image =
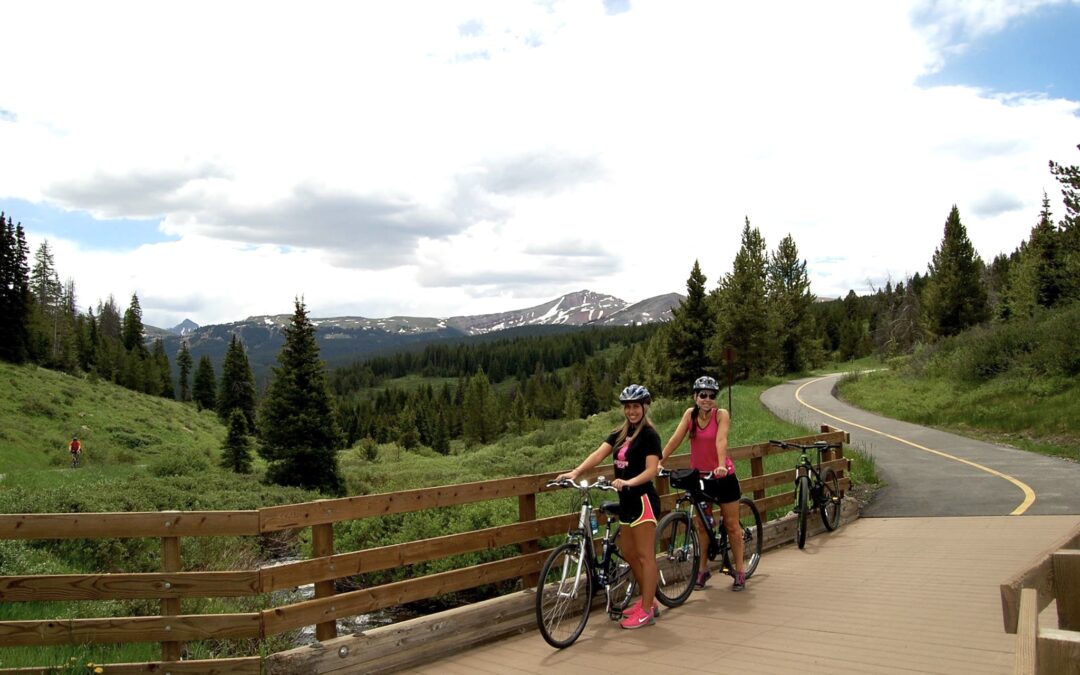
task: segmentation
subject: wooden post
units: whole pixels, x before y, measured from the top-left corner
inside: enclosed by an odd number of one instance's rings
[[[1057,605],[1058,621],[1058,627],[1065,630],[1080,631],[1080,550],[1061,549],[1052,554],[1054,593]]]
[[[519,522],[536,521],[536,495],[533,493],[519,495]],[[535,587],[539,579],[539,573],[530,573],[521,577],[522,589],[525,590]],[[539,540],[533,540],[525,541],[519,544],[521,554],[529,554],[539,551]]]
[[[180,537],[162,537],[162,546],[163,571],[167,573],[172,572],[180,572],[182,569]],[[161,642],[162,661],[178,661],[182,659],[182,642]],[[161,616],[176,616],[181,614],[181,598],[163,598],[161,602]],[[170,522],[174,520],[178,514],[167,512],[163,514]]]
[[[1016,635],[1016,647],[1014,665],[1014,674],[1019,675],[1036,675],[1038,671],[1037,655],[1038,623],[1038,590],[1031,588],[1025,588],[1021,592],[1018,621]]]
[[[312,525],[312,558],[319,558],[332,556],[334,552],[333,535],[333,523]],[[316,625],[316,639],[321,642],[337,637],[336,620],[331,620]],[[335,594],[335,579],[315,582],[315,599],[330,597]]]
[[[764,470],[763,457],[752,457],[750,460],[752,477],[758,477],[764,475]],[[754,491],[754,500],[764,499],[766,495],[766,491],[765,488],[761,488]]]

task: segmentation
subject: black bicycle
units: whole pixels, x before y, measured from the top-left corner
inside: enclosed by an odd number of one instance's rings
[[[71,452],[71,467],[74,469],[80,467],[81,457],[81,452]]]
[[[588,620],[594,597],[602,589],[606,592],[606,612],[612,620],[620,620],[636,590],[636,585],[628,563],[622,556],[615,543],[619,530],[619,502],[605,502],[600,506],[607,518],[600,554],[597,558],[593,537],[599,532],[589,493],[590,488],[616,492],[615,488],[601,475],[593,484],[566,479],[547,483],[546,487],[573,488],[579,491],[578,523],[568,533],[567,541],[551,551],[543,565],[536,593],[536,618],[541,634],[550,645],[560,649],[570,646],[581,634]]]
[[[663,517],[657,527],[658,548],[667,554],[658,557],[661,574],[657,592],[657,598],[667,606],[675,606],[685,601],[692,591],[700,559],[700,551],[697,530],[693,522],[695,516],[704,523],[709,542],[706,554],[711,562],[721,556],[722,572],[734,577],[737,569],[726,527],[719,509],[712,512],[718,515],[715,524],[709,514],[710,503],[717,503],[706,493],[703,481],[712,479],[712,473],[703,474],[696,469],[661,470],[660,477],[669,477],[672,487],[685,490],[678,499],[674,510]],[[760,514],[753,500],[743,495],[739,501],[745,578],[750,578],[760,562],[763,543],[763,526]],[[664,577],[665,568],[670,576]]]
[[[828,531],[833,531],[839,526],[841,509],[842,495],[836,473],[830,466],[821,471],[821,452],[842,448],[840,444],[818,441],[811,444],[800,444],[770,439],[769,443],[784,449],[796,448],[802,452],[796,466],[795,483],[795,504],[794,511],[797,515],[797,525],[794,539],[799,549],[804,548],[807,532],[807,523],[809,512],[819,511],[823,524]],[[817,451],[817,464],[811,462],[808,456],[808,451]]]

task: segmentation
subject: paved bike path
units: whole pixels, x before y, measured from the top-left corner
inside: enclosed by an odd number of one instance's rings
[[[996,445],[876,415],[842,402],[833,395],[840,373],[829,376],[792,381],[766,390],[761,397],[763,404],[781,418],[815,428],[824,423],[849,431],[854,446],[874,457],[879,475],[886,484],[861,513],[862,517],[1016,515],[1047,515],[1080,514],[1080,463]]]

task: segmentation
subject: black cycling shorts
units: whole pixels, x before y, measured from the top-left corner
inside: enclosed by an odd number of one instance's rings
[[[735,474],[730,474],[718,479],[704,480],[705,493],[714,501],[721,504],[725,504],[737,501],[741,498],[742,494],[738,479]]]
[[[630,495],[619,492],[620,511],[619,516],[621,522],[631,527],[648,522],[656,524],[660,510],[660,502],[658,494],[653,490],[648,490],[638,495]]]

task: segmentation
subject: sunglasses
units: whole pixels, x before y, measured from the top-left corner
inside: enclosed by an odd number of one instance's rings
[[[707,392],[703,391],[698,393],[698,398],[703,399],[716,400],[716,393],[712,392]]]

